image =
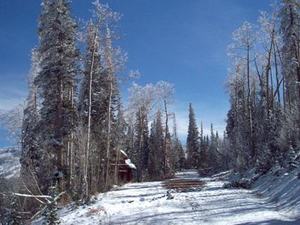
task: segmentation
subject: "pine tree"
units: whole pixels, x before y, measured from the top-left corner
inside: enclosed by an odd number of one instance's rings
[[[40,94],[42,103],[40,111],[41,115],[41,119],[39,122],[39,132],[41,135],[41,148],[43,152],[42,160],[43,162],[43,178],[40,177],[40,185],[44,191],[52,184],[50,182],[55,174],[62,174],[60,185],[60,189],[64,189],[70,185],[69,181],[70,175],[69,160],[72,150],[72,135],[76,126],[76,109],[74,103],[74,98],[76,87],[76,77],[78,70],[77,62],[78,52],[75,46],[76,34],[76,25],[70,14],[70,4],[68,0],[44,0],[42,6],[42,13],[40,18],[39,29],[40,45],[38,49],[40,60],[40,70],[38,75],[35,79],[35,84]]]
[[[187,145],[187,166],[191,168],[197,168],[199,165],[200,160],[199,151],[200,151],[199,134],[196,122],[195,114],[191,103],[189,106],[189,124],[188,128]]]
[[[162,123],[160,110],[158,111],[155,119],[151,125],[151,131],[149,141],[149,159],[148,168],[149,178],[152,180],[160,180],[164,178],[164,161],[165,159],[163,147],[164,147],[164,140]]]
[[[204,171],[207,167],[208,169],[208,148],[205,142],[205,140],[203,128],[203,124],[201,121],[200,136],[200,160],[199,167],[200,169],[204,169]]]
[[[299,102],[300,93],[300,89],[298,86],[297,81],[300,82],[300,68],[299,63],[300,59],[298,53],[300,38],[300,11],[299,13],[300,5],[298,0],[283,0],[281,11],[280,13],[281,17],[281,30],[283,38],[283,45],[282,49],[283,63],[284,65],[282,73],[286,80],[286,94],[287,102],[290,107],[298,102]]]
[[[174,150],[174,146],[172,146],[171,133],[170,135],[169,129],[167,123],[165,124],[164,141],[164,173],[166,178],[170,178],[174,175],[174,171],[172,157],[173,153],[175,153]]]
[[[8,225],[20,225],[24,224],[22,220],[21,214],[17,211],[20,209],[20,205],[18,204],[18,200],[16,196],[14,195],[13,194],[10,200],[10,209],[9,218],[7,222]]]
[[[236,65],[236,67],[229,80],[230,100],[230,109],[227,115],[227,125],[226,130],[229,142],[230,142],[230,149],[232,157],[235,159],[231,165],[236,169],[245,169],[250,162],[251,154],[249,134],[250,131],[249,126],[249,121],[247,105],[246,80],[244,72],[244,66],[242,62]]]
[[[45,212],[45,217],[46,219],[44,223],[46,225],[56,225],[60,224],[60,221],[57,212],[57,200],[55,199],[57,196],[58,195],[56,186],[51,186],[49,189],[49,193],[51,197],[48,202],[47,204],[47,208]]]
[[[300,2],[297,0],[283,0],[282,7],[280,12],[281,20],[281,30],[283,42],[282,49],[281,48],[282,56],[282,73],[284,78],[285,84],[285,94],[288,111],[286,116],[288,116],[287,120],[294,120],[293,124],[297,124],[296,132],[290,133],[289,130],[293,128],[291,127],[284,131],[287,133],[288,140],[294,148],[295,147],[300,144],[300,102],[300,58],[299,54],[300,38]]]
[[[37,50],[32,50],[32,66],[29,77],[29,92],[23,114],[22,133],[21,147],[22,152],[20,160],[21,166],[21,172],[23,179],[27,176],[31,177],[33,175],[38,176],[42,176],[42,174],[39,174],[39,169],[41,166],[40,161],[41,155],[39,147],[39,141],[38,127],[37,127],[39,120],[38,106],[37,104],[38,94],[35,86],[33,82],[35,78],[39,72],[39,58]]]
[[[183,147],[179,139],[177,138],[175,138],[173,142],[173,152],[175,156],[174,157],[174,168],[176,171],[180,171],[185,168],[185,160],[186,162],[185,153]]]
[[[148,124],[148,120],[146,110],[143,106],[138,111],[136,115],[136,121],[135,132],[136,130],[135,137],[135,141],[134,145],[135,153],[133,160],[133,161],[137,167],[137,181],[141,182],[142,181],[145,174],[145,170],[147,167],[148,163],[149,147],[149,143]]]
[[[172,158],[173,170],[176,171],[181,171],[184,167],[185,169],[185,153],[182,145],[181,142],[178,137],[177,132],[176,116],[174,112],[173,117],[174,117],[173,120],[174,121],[173,128],[172,147]]]

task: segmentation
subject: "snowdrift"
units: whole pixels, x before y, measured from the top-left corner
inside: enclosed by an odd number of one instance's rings
[[[261,197],[266,199],[267,201],[276,205],[279,211],[284,211],[288,216],[296,218],[300,218],[300,167],[291,171],[281,168],[274,168],[266,174],[261,176],[253,185],[256,194]]]

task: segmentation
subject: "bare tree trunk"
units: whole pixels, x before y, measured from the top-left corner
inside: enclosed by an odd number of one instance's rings
[[[114,182],[117,186],[119,182],[118,177],[119,165],[120,155],[120,151],[119,146],[116,150],[116,160],[115,164],[114,177]]]
[[[73,176],[73,147],[74,137],[74,133],[73,129],[72,129],[68,139],[68,154],[66,158],[66,164],[68,167],[69,174],[68,181],[68,189],[70,189],[72,188]],[[70,91],[69,92],[69,99],[71,102],[72,109],[74,106],[74,89],[72,84],[72,87]],[[72,127],[74,124],[74,118],[72,118]],[[73,85],[73,82],[72,83]]]
[[[169,156],[167,143],[168,139],[167,141],[168,135],[168,118],[169,120],[168,116],[167,103],[165,99],[164,101],[165,117],[165,129],[164,146],[164,174],[167,175],[168,171],[167,171],[169,166],[168,163],[168,156]]]
[[[92,100],[92,88],[93,72],[95,57],[96,48],[95,50],[96,44],[96,34],[94,35],[93,46],[92,59],[91,64],[89,78],[89,96],[88,115],[87,134],[87,138],[85,154],[84,165],[84,191],[85,197],[87,200],[89,196],[89,192],[88,173],[89,162],[90,152],[90,148],[91,124],[91,120]]]
[[[110,138],[111,132],[111,110],[112,92],[113,88],[112,84],[112,80],[110,76],[110,85],[109,98],[108,113],[107,130],[106,150],[106,163],[107,163],[106,167],[105,184],[105,188],[108,189],[109,170],[110,164],[110,148],[111,136]]]
[[[143,154],[143,130],[144,126],[143,122],[144,120],[143,116],[142,111],[143,110],[139,109],[139,114],[140,126],[139,128],[141,132],[140,134],[139,141],[139,150],[137,159],[138,167],[137,178],[140,183],[142,180],[142,162],[141,164],[143,155],[142,152]]]
[[[252,158],[254,158],[255,153],[253,139],[253,130],[252,117],[251,100],[251,92],[250,75],[250,47],[248,44],[247,49],[247,90],[248,88],[247,98],[248,112],[249,120],[250,138],[250,146],[252,154]]]
[[[280,86],[279,77],[278,66],[278,62],[277,57],[276,50],[275,47],[273,52],[274,56],[275,70],[276,84],[278,88]],[[277,94],[277,99],[279,104],[281,104],[281,98],[280,91],[278,91]],[[276,98],[276,95],[275,96]]]
[[[113,83],[114,65],[112,59],[112,53],[111,32],[107,24],[106,31],[106,48],[105,50],[106,58],[109,70],[109,80],[110,84],[109,95],[108,116],[107,127],[107,131],[106,150],[106,163],[105,182],[105,189],[108,189],[109,183],[110,161],[110,155],[111,135],[111,109],[112,101],[113,87]]]
[[[270,86],[269,88],[270,83],[269,76],[272,76],[270,75],[271,67],[271,58],[273,46],[273,39],[271,42],[270,48],[268,52],[268,55],[266,68],[265,72],[266,80],[266,93],[267,109],[267,116],[269,119],[270,102]],[[273,95],[272,93],[272,97],[273,99]]]
[[[282,75],[282,94],[283,106],[285,112],[286,110],[286,98],[287,100],[286,93],[286,79],[284,73]],[[281,67],[282,65],[283,67],[283,63],[280,50],[276,41],[274,42],[276,50],[276,51],[278,55]]]
[[[56,157],[57,163],[56,162],[57,169],[59,172],[63,171],[63,166],[64,164],[63,159],[64,157],[63,156],[65,151],[64,140],[61,139],[62,138],[61,127],[62,129],[62,125],[63,105],[63,97],[64,99],[63,92],[63,84],[61,79],[60,78],[59,91],[59,98],[58,109],[56,113],[55,130],[55,136],[60,138],[61,140],[59,141],[63,142],[55,149],[56,153]],[[61,179],[58,185],[59,190],[63,190],[64,189],[63,184],[64,181]],[[52,177],[55,174],[51,174]],[[56,171],[51,171],[54,172],[58,172]]]

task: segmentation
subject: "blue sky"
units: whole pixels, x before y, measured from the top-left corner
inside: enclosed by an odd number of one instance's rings
[[[220,131],[224,130],[226,114],[228,109],[228,97],[225,90],[225,86],[228,64],[226,49],[231,40],[231,34],[243,21],[256,22],[260,10],[269,10],[271,1],[267,0],[121,0],[102,0],[108,3],[115,10],[123,14],[119,29],[121,36],[120,45],[128,54],[129,58],[126,66],[125,75],[130,70],[138,69],[142,74],[142,78],[136,82],[142,84],[164,80],[175,84],[176,92],[173,109],[177,114],[177,120],[179,124],[179,132],[183,138],[186,130],[188,102],[192,102],[196,111],[198,122],[203,119],[204,125],[208,128],[210,123],[214,123],[216,128]],[[40,11],[40,0],[12,0],[6,1],[0,0],[0,109],[8,109],[23,101],[26,95],[26,77],[30,67],[30,50],[37,45],[37,23]],[[82,18],[86,19],[90,17],[91,1],[87,0],[73,0],[72,7],[73,14],[76,19]],[[4,132],[0,130],[0,146],[8,144],[3,136]]]

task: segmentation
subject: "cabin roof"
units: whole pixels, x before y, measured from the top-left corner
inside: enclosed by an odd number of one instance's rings
[[[136,166],[132,163],[130,159],[127,159],[126,158],[125,163],[128,167],[132,169],[136,169]]]

